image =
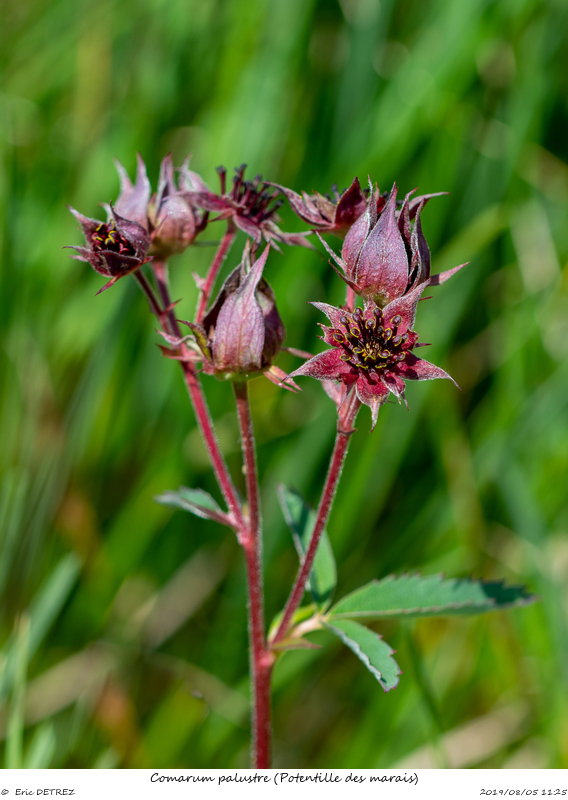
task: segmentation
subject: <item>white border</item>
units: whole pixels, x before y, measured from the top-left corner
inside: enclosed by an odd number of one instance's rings
[[[76,797],[82,800],[129,800],[134,797],[138,800],[165,800],[190,797],[199,800],[208,800],[257,798],[264,800],[279,798],[322,800],[352,798],[363,800],[421,798],[427,799],[509,797],[568,797],[568,770],[520,770],[444,770],[422,769],[391,770],[292,769],[250,770],[240,769],[218,770],[72,770],[55,769],[51,770],[4,770],[0,775],[0,800],[30,797]]]

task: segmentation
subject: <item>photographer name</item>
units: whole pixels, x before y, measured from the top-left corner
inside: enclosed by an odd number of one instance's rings
[[[38,789],[34,790],[26,789],[15,789],[15,796],[25,796],[38,795],[49,796],[53,795],[60,796],[75,796],[75,789]]]

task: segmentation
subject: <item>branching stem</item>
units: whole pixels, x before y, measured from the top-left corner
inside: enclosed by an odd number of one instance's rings
[[[186,385],[196,416],[197,421],[209,455],[215,475],[228,507],[239,529],[243,531],[246,526],[239,499],[226,463],[220,449],[201,383],[190,361],[180,361]],[[160,278],[156,274],[156,278],[165,308],[161,306],[152,287],[141,270],[137,270],[134,275],[146,296],[149,302],[151,310],[157,317],[160,322],[161,327],[166,329],[173,335],[180,335],[180,330],[177,321],[173,318],[173,324],[169,317],[174,315],[165,310],[171,305],[167,283],[167,272],[164,264],[160,262],[162,267],[161,276],[165,281],[160,285]],[[182,344],[182,353],[187,356],[189,351]]]
[[[188,360],[180,363],[195,413],[218,483],[237,526],[237,537],[244,550],[247,573],[249,630],[252,695],[253,765],[258,768],[270,767],[271,733],[270,710],[270,683],[274,657],[267,647],[264,624],[264,601],[263,597],[259,490],[254,437],[246,382],[233,384],[234,388],[241,436],[247,492],[248,513],[245,517],[226,464],[220,450],[201,384],[192,363]],[[180,337],[179,325],[172,311],[168,285],[167,264],[158,261],[152,265],[161,301],[161,305],[152,287],[140,269],[135,275],[150,304],[150,308],[170,334]],[[234,236],[233,231],[228,231],[219,249],[208,277],[210,290]],[[182,344],[182,353],[187,355],[187,348]]]

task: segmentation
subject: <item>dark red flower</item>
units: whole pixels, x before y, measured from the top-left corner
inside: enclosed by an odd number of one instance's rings
[[[150,235],[138,222],[123,218],[112,208],[108,208],[108,219],[106,223],[86,217],[71,207],[69,208],[81,225],[88,247],[68,246],[79,253],[71,258],[87,262],[99,273],[112,279],[99,290],[100,292],[108,288],[120,278],[131,273],[149,260],[147,256],[150,243]]]
[[[189,202],[195,206],[218,214],[215,220],[232,219],[235,225],[251,237],[258,247],[263,237],[269,243],[278,248],[279,243],[311,247],[304,234],[286,233],[280,230],[276,223],[278,219],[276,212],[283,202],[276,199],[277,192],[273,191],[268,183],[262,181],[261,176],[257,175],[252,182],[244,180],[246,164],[235,169],[235,175],[230,190],[226,191],[226,168],[220,167],[217,171],[220,177],[221,193],[216,195],[204,185],[199,189],[183,193]]]
[[[180,170],[179,189],[176,185],[172,158],[170,153],[161,162],[157,193],[152,196],[151,189],[143,159],[138,153],[136,183],[132,183],[124,167],[116,160],[116,165],[120,180],[120,194],[115,205],[117,212],[126,218],[137,222],[150,233],[150,243],[149,254],[162,261],[186,249],[206,226],[208,215],[193,207],[187,199],[187,192],[203,188],[205,185],[198,174],[189,170],[189,162],[187,158]]]
[[[343,238],[349,229],[364,212],[367,204],[365,196],[361,188],[358,178],[355,178],[349,188],[340,195],[336,190],[333,198],[316,193],[309,195],[305,192],[299,194],[283,186],[276,184],[272,184],[286,196],[295,213],[314,230],[331,233]]]
[[[351,312],[323,303],[312,303],[320,310],[324,312],[332,323],[332,327],[322,326],[324,333],[323,340],[333,348],[312,358],[291,374],[292,378],[305,375],[324,381],[338,381],[344,386],[341,399],[345,399],[350,389],[354,389],[359,400],[370,407],[372,414],[372,428],[376,424],[379,408],[384,404],[391,393],[399,399],[404,399],[405,380],[428,380],[438,378],[453,379],[442,369],[414,355],[412,351],[418,345],[418,336],[412,329],[414,324],[417,304],[424,289],[428,284],[427,279],[405,295],[394,300],[382,309],[371,300],[365,301],[364,309],[358,308]]]
[[[344,273],[342,277],[358,296],[371,299],[379,305],[383,306],[429,280],[430,285],[438,285],[445,282],[465,264],[461,265],[435,276],[430,276],[430,252],[422,230],[420,216],[425,203],[437,194],[425,195],[411,200],[412,191],[407,196],[399,210],[396,202],[397,188],[395,183],[388,199],[371,190],[366,210],[352,226],[345,236],[340,259],[323,241],[325,247]]]

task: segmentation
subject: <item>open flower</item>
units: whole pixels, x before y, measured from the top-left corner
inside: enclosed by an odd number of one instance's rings
[[[461,265],[432,277],[430,273],[430,252],[422,230],[420,216],[425,203],[436,194],[426,195],[411,200],[412,191],[407,195],[401,208],[397,209],[397,188],[395,184],[387,200],[375,190],[371,190],[366,210],[352,226],[345,237],[340,258],[323,242],[326,248],[343,273],[342,277],[358,296],[371,299],[379,305],[383,306],[428,281],[432,285],[442,284],[466,264]]]
[[[111,279],[100,289],[99,293],[110,287],[120,278],[131,273],[149,260],[147,256],[150,243],[150,237],[147,231],[137,222],[122,217],[110,206],[108,210],[108,218],[106,223],[87,217],[70,207],[71,211],[80,223],[87,243],[86,247],[68,246],[78,252],[72,258],[87,262],[99,273]]]
[[[150,245],[149,254],[160,260],[165,260],[174,254],[182,252],[206,226],[208,215],[193,207],[187,199],[187,192],[202,189],[205,185],[198,174],[189,170],[189,158],[184,163],[180,171],[179,189],[176,185],[172,158],[170,153],[161,162],[157,193],[152,196],[150,184],[143,159],[138,153],[136,183],[132,183],[124,167],[117,160],[116,165],[120,180],[120,194],[115,205],[115,210],[125,218],[135,221],[150,233]]]
[[[324,381],[337,381],[343,385],[342,400],[346,398],[349,390],[354,389],[360,401],[370,407],[372,415],[372,428],[376,424],[379,408],[384,404],[391,393],[399,399],[404,399],[405,380],[428,380],[438,378],[453,379],[442,369],[414,355],[411,351],[418,346],[418,336],[412,329],[414,324],[417,304],[424,289],[428,284],[427,280],[403,296],[396,299],[382,309],[371,300],[365,301],[364,309],[358,308],[351,312],[323,303],[312,303],[315,307],[324,312],[330,320],[332,327],[322,326],[324,333],[323,340],[332,348],[312,358],[291,374],[292,378],[305,375]]]
[[[220,178],[221,194],[214,194],[204,184],[201,188],[183,193],[189,202],[195,206],[219,214],[213,221],[231,219],[237,227],[249,235],[258,247],[262,238],[277,248],[279,243],[311,247],[304,234],[286,233],[280,230],[276,223],[278,219],[276,212],[283,202],[275,199],[277,194],[273,192],[268,183],[262,181],[261,176],[257,175],[252,182],[244,180],[245,164],[236,169],[231,188],[227,192],[226,183],[226,169],[220,166],[217,171]]]
[[[344,191],[341,195],[335,190],[333,198],[316,193],[309,195],[303,191],[301,195],[279,184],[272,184],[285,195],[295,213],[314,230],[331,233],[343,238],[349,229],[365,211],[367,203],[359,182],[356,177],[349,188]]]

